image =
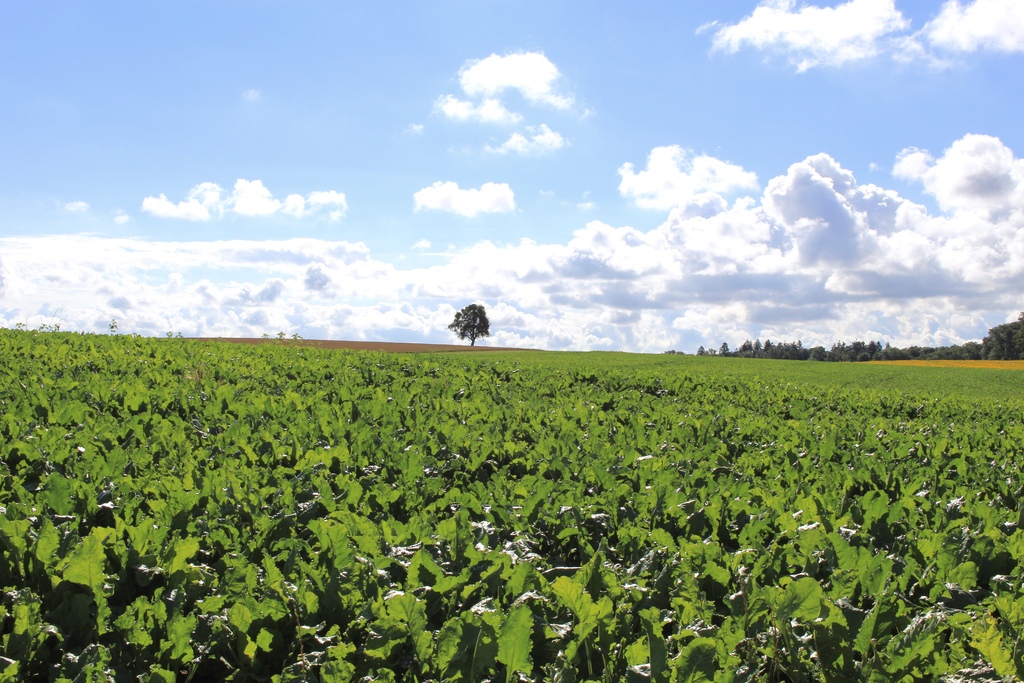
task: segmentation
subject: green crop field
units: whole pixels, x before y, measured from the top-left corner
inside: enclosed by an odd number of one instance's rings
[[[0,681],[654,681],[998,681],[1024,678],[1024,485],[1024,372],[803,363],[598,353],[398,354],[322,350],[290,343],[258,345],[0,330]]]

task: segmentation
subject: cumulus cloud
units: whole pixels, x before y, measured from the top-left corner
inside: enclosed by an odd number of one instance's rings
[[[850,200],[850,194],[858,192],[852,174],[841,167],[829,155],[819,154],[791,166],[786,175],[772,179],[765,190],[763,204],[765,212],[788,230],[803,264],[826,263],[845,263],[859,261],[864,254],[859,240],[863,233],[863,221]]]
[[[90,205],[84,201],[72,201],[64,204],[63,209],[65,212],[72,213],[85,213],[89,211]]]
[[[234,213],[245,216],[265,216],[272,215],[282,209],[282,203],[273,197],[271,193],[260,180],[249,181],[239,178],[236,183],[232,194],[228,201]]]
[[[522,155],[530,155],[541,154],[568,146],[569,142],[560,134],[552,130],[545,123],[535,127],[527,127],[526,133],[513,133],[508,140],[498,147],[486,147],[487,151],[501,154],[514,153]]]
[[[145,197],[141,207],[143,211],[160,218],[176,218],[192,221],[208,221],[211,217],[221,215],[224,209],[221,195],[223,191],[219,185],[211,182],[204,182],[192,188],[189,192],[185,200],[175,203],[170,201],[165,194],[161,193],[158,197]]]
[[[474,188],[462,189],[453,181],[439,181],[414,193],[415,210],[429,209],[449,212],[470,218],[482,213],[500,213],[515,211],[514,193],[507,183],[485,183],[478,189]]]
[[[305,288],[310,291],[322,292],[328,288],[331,282],[329,275],[325,271],[325,267],[321,264],[312,264],[306,270],[304,282]]]
[[[774,51],[785,54],[800,72],[820,65],[835,66],[872,57],[882,50],[881,42],[887,37],[907,29],[910,23],[896,8],[893,0],[849,0],[834,7],[822,7],[811,5],[797,5],[796,0],[763,0],[753,13],[736,24],[724,26],[714,32],[713,49],[734,53],[745,47]]]
[[[765,213],[752,208],[751,203],[739,203],[732,208],[709,215],[696,215],[675,208],[655,233],[664,253],[673,254],[681,279],[684,273],[705,283],[709,278],[736,275],[743,271],[756,274],[777,272],[788,269],[793,258],[786,259],[780,232]]]
[[[985,49],[1006,52],[1024,52],[1024,11],[1019,0],[979,0],[963,5],[957,0],[949,0],[943,5],[939,14],[927,24],[923,32],[931,44],[948,50],[970,52]]]
[[[242,295],[244,300],[256,303],[271,303],[277,300],[281,295],[284,290],[285,286],[283,281],[279,279],[273,279],[266,282],[256,293],[251,293],[249,287],[244,287]]]
[[[435,110],[450,119],[461,122],[474,121],[488,123],[513,124],[522,121],[522,115],[508,111],[498,99],[488,98],[477,104],[470,101],[462,100],[450,94],[440,98],[435,105]]]
[[[297,194],[288,195],[281,209],[284,213],[300,218],[315,212],[322,208],[327,207],[331,209],[328,214],[331,220],[339,220],[343,218],[348,209],[347,200],[344,194],[336,191],[315,191],[304,197]]]
[[[322,207],[335,207],[328,213],[331,220],[337,221],[344,217],[348,207],[346,198],[344,194],[336,191],[313,191],[307,198],[307,203],[315,210]]]
[[[124,312],[128,311],[133,308],[131,301],[127,298],[123,296],[118,296],[110,299],[107,303],[112,308]]]
[[[347,210],[347,202],[344,194],[336,191],[315,191],[305,196],[290,193],[284,200],[277,200],[261,180],[238,179],[231,193],[225,196],[222,188],[213,182],[204,182],[194,187],[188,194],[185,200],[175,203],[162,194],[157,197],[146,197],[142,204],[142,210],[159,218],[176,218],[193,221],[205,221],[231,213],[248,217],[263,217],[283,213],[299,218],[312,214],[325,207],[330,208],[329,217],[333,220],[340,220]]]
[[[621,194],[634,200],[639,207],[665,210],[681,206],[701,205],[725,206],[721,196],[744,190],[757,190],[757,175],[738,166],[706,155],[696,156],[688,150],[674,145],[655,148],[648,157],[646,170],[636,172],[632,163],[627,163],[619,168],[621,179],[619,190]]]
[[[762,0],[751,14],[735,24],[722,25],[715,21],[699,28],[698,33],[713,29],[712,50],[733,53],[750,48],[783,56],[800,72],[817,67],[836,67],[856,63],[882,55],[889,55],[901,61],[918,61],[938,67],[951,64],[942,54],[971,52],[982,50],[1009,52],[1024,51],[1024,17],[1018,0],[975,0],[964,5],[957,0],[946,0],[939,13],[919,31],[912,31],[910,21],[896,8],[894,0],[849,0],[834,6],[807,5],[793,0]]]
[[[459,79],[463,91],[470,96],[488,97],[500,94],[507,90],[516,90],[531,103],[548,105],[559,109],[567,109],[573,104],[572,95],[557,92],[556,83],[560,77],[559,69],[541,52],[522,52],[501,56],[493,54],[486,58],[469,62],[460,70]]]
[[[438,98],[434,105],[434,113],[452,121],[512,125],[524,122],[524,116],[507,108],[502,99],[508,91],[518,93],[529,105],[553,107],[558,110],[567,110],[573,105],[573,96],[558,89],[557,85],[561,75],[556,66],[541,52],[521,52],[502,56],[493,54],[485,58],[466,62],[459,72],[459,81],[464,97],[448,94]],[[525,132],[515,132],[499,147],[486,146],[485,151],[497,153],[537,154],[567,146],[568,141],[545,124],[527,127]]]
[[[996,137],[972,134],[955,141],[937,161],[929,152],[909,147],[901,152],[894,167],[894,175],[902,179],[921,182],[946,211],[978,211],[999,215],[1008,211],[1020,211],[1024,204],[1024,161],[1015,158],[1013,152]]]
[[[590,220],[564,242],[477,243],[448,253],[429,267],[400,267],[373,257],[365,244],[307,239],[274,241],[158,242],[73,235],[1,237],[2,277],[0,324],[37,326],[52,319],[51,300],[64,304],[65,329],[103,331],[114,316],[124,330],[161,336],[168,330],[204,336],[257,336],[282,330],[311,338],[454,341],[445,328],[458,308],[473,300],[486,304],[492,322],[493,344],[561,349],[613,348],[638,351],[687,350],[752,339],[801,340],[806,346],[855,339],[883,339],[897,345],[937,345],[981,338],[990,326],[1014,319],[1020,308],[1019,282],[1024,275],[1024,208],[1020,159],[997,138],[969,135],[953,142],[940,156],[909,149],[897,159],[896,171],[934,195],[940,211],[931,211],[887,188],[861,182],[835,158],[819,153],[798,161],[766,182],[760,195],[702,206],[665,200],[666,219],[650,231]],[[484,204],[488,189],[460,190],[455,183],[435,183],[417,206],[453,211],[460,202]]]

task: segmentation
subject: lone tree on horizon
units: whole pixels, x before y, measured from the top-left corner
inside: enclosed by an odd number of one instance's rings
[[[453,322],[447,327],[462,339],[470,338],[471,346],[475,346],[475,342],[478,337],[490,336],[489,323],[484,306],[476,304],[471,304],[456,313]]]

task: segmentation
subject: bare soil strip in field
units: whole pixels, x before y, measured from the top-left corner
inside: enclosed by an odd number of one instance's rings
[[[978,368],[1012,370],[1024,370],[1024,361],[992,360],[977,361],[973,360],[901,360],[899,361],[872,361],[871,364],[882,365],[903,365],[933,367]]]
[[[519,348],[441,344],[388,342],[364,341],[288,339],[239,338],[215,337],[198,338],[202,341],[219,341],[242,344],[296,344],[318,348],[335,350],[340,349],[370,351],[382,351],[396,353],[437,353],[460,352],[495,352],[532,350]]]

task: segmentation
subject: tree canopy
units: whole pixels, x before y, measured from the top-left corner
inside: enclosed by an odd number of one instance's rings
[[[733,351],[724,341],[718,350],[699,347],[696,355],[711,355],[756,358],[851,362],[879,360],[1024,360],[1024,311],[1016,321],[992,327],[981,343],[972,341],[962,344],[939,347],[912,346],[904,348],[893,347],[881,341],[836,342],[828,351],[823,346],[804,347],[801,341],[773,343],[769,340],[762,344],[759,339],[752,342],[748,339]]]
[[[489,323],[484,306],[477,304],[471,304],[456,313],[453,322],[447,327],[461,339],[470,338],[471,346],[475,346],[476,338],[490,336]]]
[[[1024,311],[1018,317],[1017,321],[996,326],[990,329],[988,334],[983,340],[982,344],[986,358],[996,360],[1015,360],[1024,359]]]

